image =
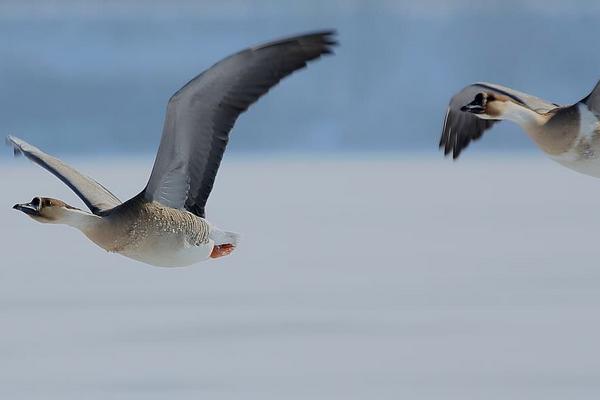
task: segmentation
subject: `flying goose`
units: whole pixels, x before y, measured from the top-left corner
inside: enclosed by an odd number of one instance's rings
[[[216,258],[230,254],[238,244],[238,234],[220,230],[205,219],[205,205],[211,191],[232,128],[238,116],[282,79],[297,70],[304,68],[308,62],[332,53],[335,31],[321,31],[276,41],[244,50],[222,60],[193,79],[173,95],[168,102],[161,141],[149,181],[141,193],[123,203],[105,187],[54,157],[18,138],[9,135],[6,142],[13,146],[15,155],[21,153],[56,176],[79,196],[91,212],[75,208],[60,200],[44,197],[36,197],[30,202],[13,206],[38,222],[69,225],[78,229],[92,241],[102,248],[151,265],[167,267],[186,266],[209,258]]]
[[[471,141],[478,139],[499,120],[509,120],[518,124],[538,146],[552,159],[569,168],[585,174],[600,177],[600,81],[590,94],[580,101],[572,105],[561,106],[500,85],[488,83],[475,83],[464,88],[451,99],[443,125],[443,130],[439,146],[443,149],[445,155],[451,153],[455,160]]]

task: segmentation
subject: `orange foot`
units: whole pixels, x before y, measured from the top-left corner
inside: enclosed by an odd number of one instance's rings
[[[215,245],[210,255],[211,258],[218,258],[229,255],[235,248],[235,246],[231,244],[223,244],[221,245]]]

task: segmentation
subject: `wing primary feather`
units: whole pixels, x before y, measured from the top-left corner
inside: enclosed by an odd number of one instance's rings
[[[331,53],[337,43],[333,36],[336,31],[326,30],[286,38],[246,49],[224,59],[191,80],[174,94],[169,101],[160,145],[153,169],[144,193],[145,199],[161,201],[175,208],[184,208],[203,217],[206,202],[211,191],[221,160],[229,139],[229,134],[238,116],[285,77],[306,66],[308,62]],[[186,180],[176,180],[180,185],[167,185],[165,179],[171,173],[187,176]],[[184,181],[190,182],[188,186],[182,185]],[[165,185],[166,192],[160,190]]]
[[[9,135],[6,139],[6,143],[11,146],[15,155],[24,155],[30,160],[39,165],[57,177],[79,196],[90,210],[95,214],[100,215],[113,208],[121,204],[120,200],[106,188],[94,180],[80,173],[76,170],[58,159],[45,153],[39,149],[20,139]]]

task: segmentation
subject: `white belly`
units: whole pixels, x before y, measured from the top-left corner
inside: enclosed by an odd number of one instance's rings
[[[566,167],[584,174],[596,177],[600,177],[600,140],[598,140],[599,128],[599,120],[585,105],[580,103],[578,107],[580,118],[578,135],[571,149],[560,155],[551,156],[551,158]]]
[[[584,174],[596,177],[600,177],[600,144],[599,142],[582,135],[577,140],[575,145],[568,151],[559,155],[551,155],[550,158],[568,168]]]
[[[133,248],[128,248],[118,252],[127,257],[152,265],[162,267],[179,267],[188,266],[208,259],[214,247],[214,242],[211,238],[207,243],[198,245],[191,245],[181,238],[175,237],[163,237],[157,240],[149,240],[144,243],[139,244]]]

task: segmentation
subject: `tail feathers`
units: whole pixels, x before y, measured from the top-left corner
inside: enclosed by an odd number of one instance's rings
[[[213,228],[210,233],[210,237],[215,243],[215,245],[232,244],[235,248],[238,244],[240,239],[240,235],[234,232],[222,231],[217,228]]]

